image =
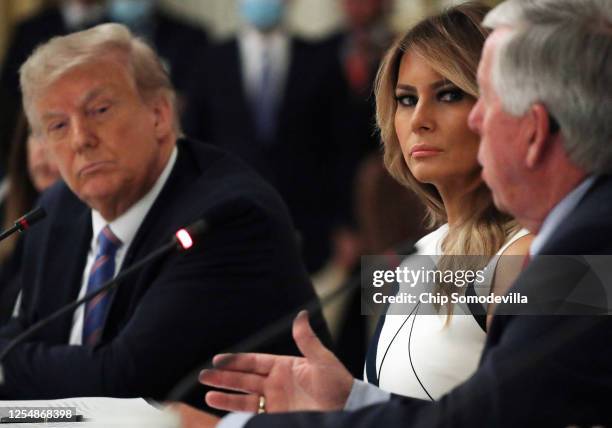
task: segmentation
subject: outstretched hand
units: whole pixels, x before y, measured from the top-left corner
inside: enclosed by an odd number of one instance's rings
[[[265,398],[267,412],[281,412],[305,410],[339,410],[343,408],[351,390],[353,377],[332,352],[322,344],[311,328],[306,311],[301,311],[293,322],[293,338],[303,357],[283,356],[253,353],[216,355],[213,361],[214,369],[202,371],[199,379],[203,384],[241,393],[211,391],[206,394],[206,403],[210,406],[221,410],[254,412],[258,410],[259,398],[262,394]]]

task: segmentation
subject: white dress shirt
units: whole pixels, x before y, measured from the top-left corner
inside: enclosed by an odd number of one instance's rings
[[[287,76],[290,59],[290,49],[288,36],[280,30],[264,34],[254,29],[247,27],[239,33],[238,38],[244,89],[249,100],[254,100],[258,93],[264,68],[264,50],[267,50],[267,55],[270,62],[271,72],[273,84],[274,96],[277,101],[281,99]]]
[[[107,223],[114,234],[122,243],[115,256],[115,274],[119,271],[128,249],[132,242],[134,237],[145,217],[167,181],[177,158],[177,148],[175,147],[164,169],[149,192],[119,217],[108,224],[100,213],[95,210],[91,210],[92,226],[92,237],[87,257],[87,261],[82,276],[82,283],[78,299],[86,295],[90,270],[95,260],[98,248],[98,235]],[[84,317],[84,311],[85,305],[81,305],[74,311],[72,328],[69,341],[69,345],[81,345]]]

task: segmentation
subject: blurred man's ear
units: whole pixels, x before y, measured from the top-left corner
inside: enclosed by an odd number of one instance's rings
[[[552,142],[553,138],[559,129],[556,121],[548,112],[547,108],[542,103],[537,103],[532,105],[527,113],[529,122],[531,122],[532,133],[527,151],[527,156],[526,161],[529,168],[535,167],[544,157],[549,146]]]

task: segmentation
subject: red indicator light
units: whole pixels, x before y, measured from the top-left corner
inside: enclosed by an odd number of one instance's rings
[[[193,241],[187,230],[183,229],[178,230],[175,235],[179,243],[184,250],[186,250],[192,247],[193,245]]]

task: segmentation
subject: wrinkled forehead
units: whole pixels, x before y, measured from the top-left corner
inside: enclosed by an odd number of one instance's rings
[[[67,105],[80,106],[102,93],[112,91],[132,90],[136,91],[136,83],[130,70],[124,63],[112,59],[102,58],[100,60],[83,63],[67,69],[43,86],[37,87],[31,96],[31,104],[30,109],[32,125],[34,129],[37,123],[48,110],[56,109],[60,105]]]
[[[110,49],[102,55],[88,56],[81,56],[65,63],[61,67],[55,66],[48,66],[46,70],[42,70],[35,76],[30,78],[28,86],[23,88],[24,105],[26,110],[36,103],[53,87],[60,81],[65,80],[66,76],[77,75],[79,70],[91,70],[94,72],[99,68],[116,72],[112,75],[121,74],[130,81],[134,81],[132,69],[132,66],[127,55],[115,49]],[[44,71],[46,71],[45,75],[41,75]]]

